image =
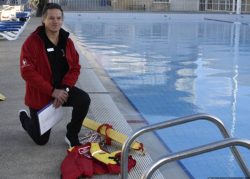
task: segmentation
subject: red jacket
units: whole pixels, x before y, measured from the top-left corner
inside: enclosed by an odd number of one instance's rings
[[[36,109],[41,109],[50,102],[51,102],[53,89],[52,82],[52,73],[49,61],[47,55],[44,42],[39,35],[39,26],[26,40],[23,45],[21,50],[20,61],[20,69],[22,78],[26,81],[26,85],[25,104],[30,107]],[[62,80],[62,85],[73,87],[77,81],[80,73],[80,69],[81,67],[79,63],[79,56],[75,48],[72,40],[68,37],[66,48],[66,58],[69,66],[69,70]]]

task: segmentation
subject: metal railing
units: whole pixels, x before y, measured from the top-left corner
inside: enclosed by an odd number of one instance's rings
[[[224,139],[224,140],[197,147],[179,152],[174,153],[169,155],[164,158],[163,158],[155,163],[142,175],[141,179],[150,179],[155,171],[160,167],[170,162],[172,162],[178,160],[187,158],[205,153],[217,150],[228,147],[233,147],[237,145],[247,148],[250,150],[250,140],[244,139],[231,138],[227,139]]]
[[[166,121],[148,126],[142,128],[137,131],[126,140],[122,147],[121,164],[121,178],[123,179],[127,179],[128,174],[128,170],[126,166],[128,166],[128,159],[129,147],[135,139],[144,133],[152,131],[170,127],[179,125],[199,120],[205,120],[214,123],[219,129],[224,138],[230,138],[229,134],[224,126],[223,122],[218,118],[214,116],[207,114],[197,114],[195,115],[187,116],[171,120]],[[230,147],[230,148],[240,167],[246,176],[250,177],[250,173],[243,159],[235,146]]]

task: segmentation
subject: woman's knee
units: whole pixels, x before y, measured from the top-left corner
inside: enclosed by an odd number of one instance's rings
[[[90,105],[91,101],[89,94],[83,91],[82,92],[80,96],[79,94],[78,103],[77,101],[78,104],[77,105],[86,107]]]
[[[88,105],[89,106],[91,102],[91,99],[88,93],[86,93],[86,102]]]
[[[35,140],[35,142],[36,144],[41,146],[47,144],[48,143],[48,139],[46,140]]]
[[[44,134],[38,137],[32,137],[33,141],[38,145],[44,145],[48,143],[50,135],[50,130],[48,131]]]
[[[66,106],[69,105],[69,106],[78,107],[89,107],[91,100],[89,94],[84,91],[81,89],[76,87],[72,87],[72,88],[69,93],[70,94],[70,98],[68,104],[66,104]]]

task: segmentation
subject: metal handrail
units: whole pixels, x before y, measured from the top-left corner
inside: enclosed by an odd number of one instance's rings
[[[205,120],[209,121],[213,123],[218,127],[224,138],[230,138],[229,134],[224,126],[223,122],[218,118],[214,116],[207,114],[194,114],[196,115],[192,115],[178,118],[147,126],[142,128],[137,131],[126,140],[122,147],[121,162],[121,178],[123,179],[127,179],[128,174],[128,170],[127,165],[128,167],[128,157],[129,147],[136,138],[142,134],[148,132],[155,130],[166,128],[182,124],[199,120]],[[246,176],[250,176],[250,173],[244,161],[241,156],[236,147],[232,146],[230,148],[240,167]]]
[[[228,147],[232,147],[236,145],[237,145],[248,148],[250,151],[250,140],[244,139],[231,138],[227,139],[224,139],[224,140],[197,147],[179,152],[174,153],[166,156],[155,163],[142,175],[141,179],[150,179],[155,171],[161,166],[170,162],[182,159],[187,158],[205,153],[217,150]]]

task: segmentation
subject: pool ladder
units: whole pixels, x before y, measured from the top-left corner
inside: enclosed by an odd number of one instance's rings
[[[219,129],[224,138],[223,140],[193,148],[170,154],[163,158],[159,160],[151,166],[145,171],[141,177],[141,179],[150,179],[155,171],[162,166],[170,162],[182,159],[217,150],[228,147],[230,147],[232,153],[236,159],[237,162],[246,177],[250,177],[250,172],[242,157],[236,147],[237,146],[241,146],[250,149],[250,140],[244,139],[231,138],[222,121],[218,118],[214,116],[207,114],[194,114],[196,115],[187,116],[170,120],[155,124],[144,127],[133,133],[126,141],[123,145],[122,149],[121,162],[121,179],[128,179],[128,169],[124,166],[128,166],[128,159],[129,147],[135,139],[144,133],[152,131],[170,127],[179,125],[199,120],[205,120],[214,123]]]

